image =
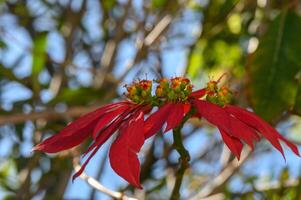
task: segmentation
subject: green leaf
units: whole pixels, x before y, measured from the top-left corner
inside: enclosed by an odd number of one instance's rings
[[[32,62],[32,81],[34,93],[37,94],[40,90],[40,84],[38,80],[38,77],[40,73],[44,68],[46,61],[46,57],[47,37],[47,32],[46,34],[45,32],[40,34],[35,37],[33,43]]]
[[[194,48],[191,53],[189,58],[189,62],[187,72],[190,77],[195,78],[200,76],[200,72],[204,72],[204,70],[210,71],[211,74],[215,70],[230,70],[237,76],[242,74],[243,70],[241,62],[242,54],[242,49],[238,44],[234,43],[228,43],[223,40],[219,39],[213,40],[207,40],[201,39],[196,43]]]
[[[195,46],[190,55],[189,56],[189,62],[187,70],[187,74],[191,77],[194,78],[198,76],[199,74],[200,69],[202,69],[204,65],[204,59],[205,59],[203,55],[205,47],[206,47],[206,40],[199,40],[195,45]]]
[[[96,101],[101,99],[105,93],[105,91],[97,89],[91,88],[80,88],[74,89],[64,88],[61,93],[53,99],[51,100],[50,105],[52,105],[56,104],[60,102],[63,102],[69,105],[85,105],[90,102],[92,101]]]
[[[107,1],[103,1],[102,4],[104,10],[109,11],[116,5],[116,0],[109,0]]]
[[[297,75],[297,78],[299,83],[296,97],[295,102],[294,108],[293,110],[296,114],[301,115],[301,69]]]
[[[152,0],[151,3],[152,8],[154,9],[158,9],[164,7],[166,3],[166,0]]]
[[[0,49],[3,49],[7,47],[6,43],[2,40],[0,38]]]
[[[267,32],[261,40],[257,50],[249,60],[248,71],[250,79],[248,83],[248,95],[255,112],[267,120],[270,121],[278,117],[285,111],[291,109],[294,104],[297,93],[298,84],[295,78],[296,75],[301,68],[301,62],[300,58],[301,46],[300,38],[301,34],[301,18],[293,12],[283,11],[272,23]]]

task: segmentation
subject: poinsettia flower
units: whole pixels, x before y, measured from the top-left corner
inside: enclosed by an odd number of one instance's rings
[[[161,98],[166,98],[168,102],[178,102],[176,103],[166,103],[161,107],[146,120],[145,137],[147,138],[153,135],[160,130],[165,122],[167,125],[166,131],[176,127],[178,123],[182,121],[183,117],[186,115],[190,108],[194,110],[194,116],[205,119],[209,122],[217,127],[221,134],[223,140],[230,150],[239,160],[243,145],[244,142],[254,150],[254,142],[259,141],[263,135],[276,149],[280,151],[284,158],[285,158],[283,150],[280,141],[283,141],[295,154],[300,156],[298,149],[295,145],[286,139],[269,124],[255,114],[246,110],[233,105],[229,105],[232,95],[231,91],[225,86],[219,88],[218,83],[220,82],[221,78],[217,81],[210,81],[205,88],[191,92],[192,87],[188,79],[178,77],[170,80],[162,79],[157,88],[157,92]],[[182,88],[180,91],[175,85]],[[182,94],[186,92],[187,97]],[[183,109],[185,107],[189,109]]]
[[[217,81],[210,81],[205,88],[194,91],[189,79],[181,77],[177,77],[170,79],[164,78],[157,81],[157,87],[154,95],[152,95],[152,81],[144,80],[138,81],[126,87],[128,101],[109,104],[83,116],[68,125],[57,134],[50,137],[34,147],[34,150],[50,153],[54,153],[75,147],[80,144],[85,140],[89,138],[93,139],[92,143],[86,150],[83,155],[89,155],[78,172],[73,177],[73,179],[81,174],[91,159],[105,142],[116,132],[118,134],[115,140],[110,147],[109,158],[111,166],[115,172],[135,187],[142,188],[140,181],[140,164],[137,155],[143,145],[145,140],[151,137],[157,133],[165,126],[164,133],[168,131],[182,126],[186,119],[193,117],[204,118],[209,122],[217,127],[220,132],[222,139],[234,155],[239,159],[243,148],[244,143],[254,149],[254,142],[259,141],[263,135],[284,157],[283,151],[280,141],[284,142],[295,154],[299,155],[298,148],[279,133],[273,127],[258,116],[249,111],[230,104],[232,96],[232,92],[225,86],[219,87],[219,83],[221,78]],[[147,117],[146,116],[154,107],[158,107],[156,111],[151,114]]]
[[[34,147],[33,150],[37,151],[41,151],[49,153],[54,153],[75,147],[80,144],[85,140],[91,137],[93,138],[93,142],[84,153],[84,156],[90,153],[90,154],[80,169],[73,177],[73,179],[79,176],[83,171],[91,159],[99,149],[115,132],[119,133],[115,141],[113,142],[109,153],[110,163],[114,171],[134,186],[142,189],[140,182],[140,164],[137,155],[145,140],[143,131],[144,121],[144,113],[150,112],[149,101],[151,101],[151,89],[152,81],[143,81],[139,81],[127,87],[128,92],[127,97],[132,101],[127,101],[109,104],[83,116],[69,124],[58,133],[50,137]]]

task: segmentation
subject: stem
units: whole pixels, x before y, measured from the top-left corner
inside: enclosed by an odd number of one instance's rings
[[[177,127],[173,129],[173,137],[174,141],[173,145],[175,149],[179,154],[180,155],[179,162],[179,168],[176,173],[176,179],[174,187],[171,195],[170,200],[176,200],[180,199],[180,190],[185,171],[189,166],[190,156],[188,151],[184,147],[181,135],[181,130],[185,122],[190,118],[191,114],[192,113],[188,113]]]

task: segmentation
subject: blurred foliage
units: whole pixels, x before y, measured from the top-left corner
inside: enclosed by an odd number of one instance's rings
[[[301,143],[300,125],[301,121],[301,1],[279,0],[168,0],[85,0],[80,1],[62,0],[0,0],[0,199],[66,199],[67,190],[73,186],[69,181],[73,172],[72,159],[79,156],[82,146],[56,155],[30,154],[32,146],[59,130],[82,113],[72,115],[68,111],[102,105],[123,97],[123,84],[138,78],[146,78],[154,79],[164,76],[182,75],[179,71],[192,78],[196,88],[200,87],[211,78],[217,78],[224,73],[228,75],[225,82],[235,90],[237,104],[251,108],[257,113],[275,125],[279,124],[282,132],[297,143]],[[210,195],[221,193],[225,199],[301,199],[301,188],[300,173],[291,173],[290,167],[279,169],[278,174],[273,176],[274,163],[267,180],[243,167],[236,169],[230,177],[213,189]],[[223,165],[224,155],[220,156],[222,145],[213,128],[204,123],[192,121],[183,133],[192,154],[191,167],[184,180],[183,199],[187,199],[205,188],[232,160],[232,155]],[[147,149],[143,153],[141,178],[145,188],[141,198],[152,199],[168,198],[177,161],[167,137],[157,137],[146,145]],[[262,161],[261,155],[270,154],[270,146],[262,143],[243,166],[253,165],[256,160],[260,163],[276,161],[275,157]],[[38,118],[11,123],[10,119],[15,119],[31,113],[44,113],[44,118]],[[133,196],[140,193],[128,186],[117,183],[115,187]],[[95,178],[103,181],[105,167],[98,166]],[[86,199],[103,199],[92,191],[87,191]],[[162,20],[171,17],[171,24],[162,30]],[[149,47],[143,38],[155,38]],[[211,133],[196,139],[200,131]],[[192,140],[202,142],[196,146],[188,142]],[[109,164],[105,157],[98,165]],[[256,172],[258,162],[252,169]]]
[[[32,77],[33,91],[35,94],[38,94],[40,90],[40,84],[38,80],[38,77],[39,75],[42,71],[45,65],[46,61],[46,57],[47,37],[47,33],[42,33],[36,36],[35,37],[33,42],[32,57],[32,68],[31,73]]]
[[[271,120],[280,115],[283,111],[287,111],[292,108],[295,104],[298,88],[298,83],[296,79],[297,73],[300,73],[301,67],[300,53],[301,49],[301,42],[295,42],[299,40],[301,33],[301,17],[290,11],[284,11],[272,21],[266,33],[261,40],[258,48],[255,53],[251,56],[249,66],[250,80],[248,84],[250,100],[256,112],[268,120]]]

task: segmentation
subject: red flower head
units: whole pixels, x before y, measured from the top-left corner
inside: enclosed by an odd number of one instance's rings
[[[54,153],[74,147],[78,145],[90,137],[93,137],[93,142],[84,153],[84,156],[91,152],[79,171],[73,176],[73,179],[81,174],[90,160],[98,150],[117,130],[118,136],[111,146],[109,155],[111,165],[115,172],[136,187],[142,188],[139,180],[140,174],[140,165],[136,153],[139,152],[145,140],[143,131],[144,123],[144,113],[148,113],[150,110],[150,104],[152,100],[151,91],[152,81],[143,80],[132,83],[134,84],[125,87],[128,92],[126,95],[130,101],[109,104],[83,116],[71,123],[60,131],[59,133],[45,140],[41,143],[35,146],[33,150],[43,151],[49,153]]]
[[[145,80],[137,81],[130,85],[126,85],[127,93],[125,96],[130,100],[122,102],[109,104],[83,116],[68,125],[58,133],[34,147],[34,150],[43,151],[49,153],[54,153],[74,147],[78,145],[91,136],[94,140],[83,155],[91,153],[80,169],[73,177],[73,179],[81,174],[90,160],[104,143],[117,131],[118,136],[111,146],[109,154],[110,163],[114,171],[134,186],[142,189],[140,182],[140,166],[137,154],[140,150],[145,140],[155,134],[166,124],[165,132],[175,128],[182,124],[184,119],[195,116],[204,118],[209,122],[215,125],[219,130],[223,140],[233,154],[239,159],[244,143],[248,144],[253,150],[255,141],[259,141],[262,135],[269,140],[272,145],[284,155],[280,142],[284,141],[295,154],[299,155],[298,148],[292,143],[287,140],[270,125],[255,114],[239,107],[230,105],[232,97],[232,92],[225,86],[219,87],[220,78],[218,81],[210,81],[205,88],[192,92],[192,85],[189,79],[181,77],[169,79],[164,78],[156,81],[158,85],[156,89],[155,95],[152,95],[152,81]],[[149,113],[153,107],[159,107],[157,111],[153,113],[145,120],[145,114]]]

